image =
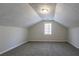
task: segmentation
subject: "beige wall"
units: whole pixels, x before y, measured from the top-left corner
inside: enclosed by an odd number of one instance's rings
[[[34,25],[29,28],[29,41],[51,41],[62,42],[67,40],[67,28],[66,28],[58,23],[57,23],[54,21],[43,21],[39,22],[39,23]],[[52,35],[44,35],[44,22],[51,22],[52,24]]]

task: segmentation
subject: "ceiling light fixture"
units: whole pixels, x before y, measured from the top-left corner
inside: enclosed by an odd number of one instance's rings
[[[48,12],[48,9],[42,9],[42,13],[45,14],[49,13]]]
[[[49,8],[45,7],[41,8],[40,12],[41,10],[41,14],[48,14],[49,12]]]

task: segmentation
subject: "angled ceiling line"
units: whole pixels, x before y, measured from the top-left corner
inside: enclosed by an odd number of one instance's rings
[[[50,20],[52,20],[54,17],[55,11],[56,3],[51,3],[53,4],[49,3],[51,4],[47,3],[48,4],[42,3],[29,3],[29,4],[37,13],[43,20],[47,20],[45,19]],[[41,9],[42,9],[45,8],[49,9],[49,13],[46,15],[41,13]]]
[[[28,3],[28,4],[37,15],[42,19],[39,14],[35,11],[33,7]]]

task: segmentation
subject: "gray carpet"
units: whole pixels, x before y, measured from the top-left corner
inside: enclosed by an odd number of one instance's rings
[[[54,43],[50,42],[52,43],[48,42],[49,43],[45,42],[31,42],[24,44],[16,48],[1,55],[2,56],[79,56],[79,50],[74,47],[71,45],[67,43]]]

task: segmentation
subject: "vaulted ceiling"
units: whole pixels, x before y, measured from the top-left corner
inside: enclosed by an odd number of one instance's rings
[[[53,20],[69,28],[78,27],[79,27],[79,4],[77,3],[56,3],[58,4],[54,3],[29,3],[31,4],[24,3],[20,4],[22,3],[16,4],[12,4],[14,3],[10,4],[0,4],[0,25],[5,26],[9,26],[24,27],[28,27],[40,21],[45,20]],[[40,8],[44,7],[44,6],[48,7],[50,9],[50,13],[46,15],[40,13]]]
[[[45,3],[31,3],[28,5],[32,5],[31,6],[37,13],[42,19],[43,20],[53,20],[55,12],[56,4],[57,3],[49,3],[51,4],[47,3],[49,4]],[[42,10],[40,10],[44,8],[49,8],[48,12],[50,12],[46,14],[46,15],[41,13]]]
[[[11,4],[7,3],[9,4],[5,3],[7,4],[3,3],[5,4],[0,4],[0,25],[5,26],[10,26],[23,27],[28,27],[42,20],[32,8],[32,7],[25,3],[26,4],[22,4],[20,3],[21,4],[15,3],[16,4],[12,3],[13,4],[9,3]]]
[[[79,27],[79,3],[67,3],[61,4],[62,3],[58,4],[57,3],[55,14],[54,20],[62,24],[67,27],[71,28],[75,27]]]

